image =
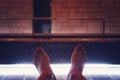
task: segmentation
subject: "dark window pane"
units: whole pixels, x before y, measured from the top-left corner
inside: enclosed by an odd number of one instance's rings
[[[34,20],[33,23],[34,29],[33,27],[34,33],[51,33],[51,21],[49,20]]]
[[[48,0],[33,0],[34,2],[33,1],[34,9],[33,7],[34,11],[34,17],[50,17],[51,15],[51,9],[50,2],[52,1]]]

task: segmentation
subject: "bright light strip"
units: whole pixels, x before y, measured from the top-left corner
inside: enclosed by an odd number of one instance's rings
[[[106,64],[87,64],[83,67],[85,67],[83,73],[83,74],[88,75],[120,75],[120,65],[116,65]]]
[[[32,64],[11,64],[13,65],[9,64],[11,65],[0,65],[0,75],[38,75],[39,74],[36,69],[34,65]]]
[[[0,75],[31,75],[38,76],[39,74],[36,69],[34,65],[32,64],[13,64],[11,65],[0,65]],[[120,65],[103,64],[85,64],[83,72],[84,75],[120,75]],[[52,69],[56,76],[57,75],[67,75],[69,72],[71,65],[69,64],[51,64]]]
[[[53,71],[56,75],[67,75],[69,73],[70,67],[72,65],[68,64],[52,64],[51,67]]]

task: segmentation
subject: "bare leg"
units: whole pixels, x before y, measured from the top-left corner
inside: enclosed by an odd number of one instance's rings
[[[85,50],[81,45],[77,45],[74,50],[71,57],[71,63],[72,65],[69,73],[67,77],[67,80],[87,80],[82,74],[83,69],[84,65],[84,64],[86,61],[86,54]]]
[[[39,76],[38,80],[56,80],[56,78],[50,66],[50,61],[49,57],[43,48],[37,48],[34,53],[33,55],[33,59],[34,65],[35,65],[37,69],[40,74],[40,78]]]

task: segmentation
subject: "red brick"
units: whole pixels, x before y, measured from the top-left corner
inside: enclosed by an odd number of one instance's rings
[[[32,9],[33,9],[32,7],[33,3],[32,5],[32,0],[10,0],[8,1],[4,0],[0,0],[0,17],[2,18],[6,17],[4,18],[22,18],[20,17],[27,18],[34,16],[32,15],[33,11]],[[2,29],[0,29],[0,33],[29,33],[27,32],[32,33],[32,20],[21,20],[17,19],[19,20],[1,20],[6,22],[4,23],[0,23],[5,27]],[[1,31],[2,30],[4,31]]]
[[[109,26],[113,26],[113,24],[107,23],[108,18],[113,17],[119,17],[120,15],[120,10],[119,12],[120,8],[120,1],[118,0],[59,0],[62,1],[62,4],[58,2],[58,4],[62,5],[63,8],[65,8],[69,9],[69,17],[80,17],[82,18],[87,17],[85,18],[89,17],[87,18],[91,17],[96,18],[94,17],[101,18],[105,18],[103,19],[107,21],[105,21],[107,25],[104,27],[107,27],[107,31],[105,32],[111,32],[108,30],[110,30],[113,28],[109,29]],[[101,33],[101,28],[102,24],[100,23],[98,22],[100,21],[96,22],[94,20],[94,23],[89,22],[88,24],[92,25],[93,28],[97,28],[95,30],[89,29],[88,28],[89,32],[95,33],[93,32],[97,31],[99,33]],[[80,27],[75,27],[77,28],[75,29],[74,28],[74,26],[85,26],[81,24],[77,24],[79,23],[77,22],[78,20],[75,21],[73,21],[73,25],[70,21],[69,25],[72,27],[65,28],[66,31],[67,28],[68,33],[70,31],[68,30],[74,29],[74,30],[79,30]],[[62,15],[64,17],[66,17],[68,12],[66,11],[68,10],[60,9],[60,12],[62,12],[61,16]],[[117,25],[119,25],[120,23],[119,24],[117,19],[117,21],[113,20],[112,21],[117,22]],[[86,28],[82,27],[81,28],[85,29]],[[64,32],[64,28],[63,30],[62,28],[63,31],[60,32]],[[76,32],[80,32],[78,31],[73,31]],[[85,24],[86,26],[88,25],[86,24]],[[63,23],[62,21],[61,24]],[[110,22],[112,23],[114,22]],[[114,29],[113,31],[115,31]],[[111,25],[108,25],[109,24]]]

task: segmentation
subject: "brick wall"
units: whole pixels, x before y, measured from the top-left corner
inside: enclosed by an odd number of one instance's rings
[[[53,20],[52,21],[52,33],[84,33],[103,33],[103,26],[105,21],[105,33],[120,33],[120,0],[52,0],[52,17],[58,18]]]
[[[52,0],[52,17],[57,18],[52,20],[52,33],[103,33],[103,24],[105,21],[105,33],[120,33],[120,0]],[[32,0],[0,0],[0,33],[32,33],[32,20],[28,19],[24,19],[24,20],[21,18],[28,18],[33,17],[33,4]]]
[[[33,8],[32,4],[32,0],[0,0],[0,33],[32,33],[32,20],[26,19],[22,19],[24,18],[28,18],[33,16],[33,13],[32,10],[33,12],[32,8],[33,10],[32,6]]]

